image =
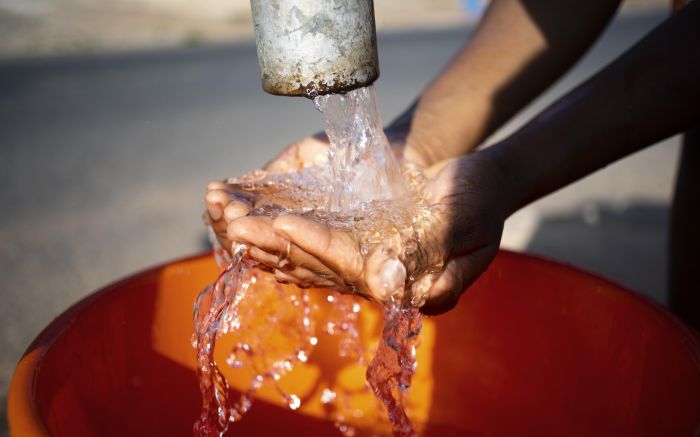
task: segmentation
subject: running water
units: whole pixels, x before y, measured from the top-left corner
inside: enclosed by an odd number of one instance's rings
[[[327,207],[330,211],[344,213],[355,210],[372,201],[399,199],[407,195],[405,184],[400,168],[390,149],[389,143],[384,133],[377,105],[376,93],[373,87],[365,87],[350,92],[344,95],[334,94],[318,96],[314,100],[317,109],[325,115],[325,130],[331,145],[328,155],[328,165],[330,182],[332,189],[327,200]]]
[[[311,308],[306,290],[295,288],[286,290],[270,276],[262,274],[246,256],[246,246],[237,246],[231,258],[220,250],[217,255],[222,261],[226,259],[225,267],[217,280],[200,294],[195,304],[194,318],[195,326],[192,342],[197,351],[197,368],[203,400],[201,415],[194,428],[194,434],[202,436],[222,435],[230,423],[241,419],[250,407],[254,393],[267,382],[276,387],[281,396],[291,409],[295,410],[301,405],[297,395],[286,393],[275,383],[297,363],[306,361],[316,343],[311,316]],[[250,387],[234,403],[229,400],[229,385],[214,360],[214,352],[217,338],[230,332],[236,332],[237,340],[225,362],[234,369],[245,368],[250,375]],[[274,326],[278,329],[259,329],[260,326]]]
[[[326,132],[331,143],[327,165],[308,168],[294,174],[270,175],[260,170],[232,183],[254,199],[254,208],[249,215],[274,217],[285,214],[298,214],[322,221],[328,226],[353,233],[364,256],[391,240],[403,263],[411,263],[410,274],[401,290],[383,302],[384,325],[378,350],[367,368],[367,381],[373,392],[385,407],[395,436],[417,436],[405,409],[405,403],[416,366],[416,348],[421,327],[419,308],[424,302],[426,292],[435,272],[441,268],[441,260],[434,261],[420,253],[421,228],[430,218],[431,212],[421,196],[424,181],[421,173],[413,168],[399,166],[384,135],[373,88],[367,86],[342,95],[317,96],[314,102],[325,117]],[[274,387],[291,410],[299,409],[301,403],[299,396],[280,389],[278,381],[298,363],[306,361],[317,343],[311,316],[313,309],[305,290],[276,284],[272,276],[257,269],[254,262],[246,256],[247,246],[237,245],[230,256],[220,248],[215,251],[223,272],[216,282],[202,292],[195,305],[195,331],[192,342],[197,352],[198,373],[203,400],[202,412],[194,428],[195,434],[200,436],[223,435],[230,423],[240,420],[251,406],[253,395],[264,383]],[[325,326],[326,333],[340,336],[340,354],[353,357],[362,365],[368,365],[356,326],[359,305],[336,293],[327,296],[336,307]],[[249,370],[250,387],[234,403],[229,398],[229,386],[214,360],[214,350],[217,338],[231,332],[238,337],[227,362],[232,368]],[[352,436],[355,430],[345,422],[341,406],[336,405],[336,425],[345,436]],[[339,402],[335,391],[323,391],[322,403]],[[273,329],[285,340],[271,343]]]

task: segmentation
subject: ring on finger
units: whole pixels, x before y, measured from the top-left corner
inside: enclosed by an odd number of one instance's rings
[[[285,267],[290,262],[291,248],[291,243],[289,240],[287,243],[286,249],[283,255],[282,254],[278,255],[278,267],[281,268]]]

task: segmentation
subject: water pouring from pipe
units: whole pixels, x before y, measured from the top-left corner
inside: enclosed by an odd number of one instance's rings
[[[285,1],[269,3],[253,0],[251,4],[254,17],[263,88],[274,94],[311,97],[324,116],[326,132],[330,145],[325,163],[284,174],[269,174],[260,170],[228,183],[249,205],[248,218],[278,219],[288,217],[293,229],[294,219],[319,223],[318,240],[340,237],[357,245],[359,257],[358,274],[364,275],[364,281],[337,281],[328,288],[362,295],[381,302],[385,306],[382,342],[367,369],[367,382],[385,408],[395,435],[416,435],[403,404],[416,366],[415,352],[422,323],[418,309],[425,301],[430,278],[443,262],[441,256],[419,256],[420,237],[424,227],[431,219],[431,211],[423,195],[424,177],[415,167],[399,165],[384,134],[372,83],[378,74],[372,2],[331,0],[326,2]],[[225,270],[217,282],[203,292],[198,301],[194,345],[198,349],[200,382],[205,405],[195,430],[200,435],[223,433],[231,422],[238,421],[250,406],[251,395],[266,380],[274,385],[280,374],[279,363],[256,368],[250,390],[234,405],[228,401],[226,383],[213,359],[213,351],[218,335],[249,328],[254,318],[239,317],[239,308],[248,299],[257,299],[256,293],[247,292],[261,277],[256,264],[246,260],[249,245],[237,245],[233,258],[224,255]],[[273,261],[276,267],[284,268],[293,246],[290,240]],[[292,410],[300,407],[299,397],[277,388]],[[299,345],[313,344],[314,332],[300,331]],[[297,347],[292,357],[281,360],[283,369],[289,370],[300,355]],[[341,419],[337,428],[347,435],[352,435],[354,429]],[[353,320],[347,307],[341,317],[345,326],[352,326]],[[312,351],[300,348],[303,359]],[[204,309],[200,302],[214,302]],[[256,353],[246,351],[254,360]]]

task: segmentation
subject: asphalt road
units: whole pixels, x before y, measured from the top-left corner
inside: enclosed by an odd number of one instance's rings
[[[0,318],[0,394],[4,396],[17,359],[40,329],[70,304],[103,285],[148,266],[205,249],[205,233],[200,218],[206,181],[236,174],[261,165],[289,141],[321,129],[321,120],[309,100],[268,96],[260,88],[255,50],[252,44],[226,46],[114,55],[7,62],[0,63]],[[677,141],[672,140],[612,166],[520,212],[509,221],[504,238],[505,246],[549,255],[604,274],[663,301],[666,215],[677,155]],[[384,116],[388,120],[409,103],[468,36],[468,30],[453,30],[379,35],[382,77],[377,84]],[[505,129],[510,130],[557,95],[581,81],[624,50],[664,18],[662,13],[626,16],[616,21],[590,54],[568,76]]]

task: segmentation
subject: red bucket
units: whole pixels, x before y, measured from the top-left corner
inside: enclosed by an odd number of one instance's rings
[[[700,431],[700,343],[695,333],[655,303],[608,281],[567,266],[525,255],[501,251],[487,272],[465,293],[456,309],[439,317],[424,319],[424,337],[418,353],[419,367],[411,392],[415,424],[424,436],[693,436]],[[32,344],[17,366],[9,391],[8,412],[10,429],[13,436],[190,436],[202,403],[194,370],[196,356],[189,343],[192,330],[192,308],[196,294],[217,277],[217,268],[210,256],[199,256],[161,266],[125,279],[82,300],[51,323]],[[275,396],[262,393],[244,419],[230,428],[229,435],[339,435],[327,410],[320,406],[321,378],[346,386],[364,387],[364,372],[343,361],[320,337],[319,347],[305,364],[288,375],[287,382],[304,401],[300,411],[290,412]],[[378,329],[378,305],[363,303],[362,324]],[[358,426],[359,432],[371,431],[373,418],[369,414]],[[245,387],[245,382],[232,379],[232,387]],[[370,334],[365,341],[377,341]]]

